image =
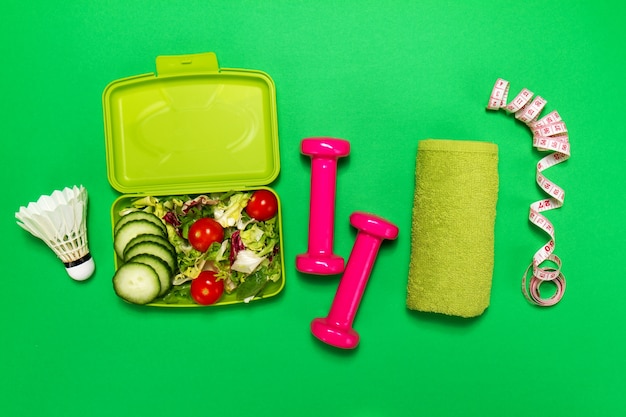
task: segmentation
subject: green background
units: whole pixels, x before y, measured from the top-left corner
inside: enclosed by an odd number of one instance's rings
[[[0,7],[0,124],[3,149],[0,154],[4,193],[1,215],[3,282],[0,310],[0,401],[3,416],[219,415],[434,416],[614,416],[626,414],[624,235],[625,82],[626,5],[607,6],[598,1],[525,2],[463,1],[126,1],[6,1]],[[113,257],[109,208],[118,194],[107,182],[101,99],[102,90],[112,80],[153,71],[155,56],[215,51],[222,67],[259,69],[269,73],[276,83],[282,173],[272,185],[282,200],[287,282],[281,295],[254,304],[200,309],[139,309],[123,303],[112,292]],[[497,142],[500,154],[495,260],[490,307],[480,318],[469,320],[412,312],[405,308],[416,142],[425,138],[473,139]],[[327,314],[339,277],[311,277],[295,271],[294,257],[307,249],[310,160],[299,153],[301,138],[326,135],[350,140],[352,155],[340,162],[337,182],[335,252],[348,257],[356,234],[347,219],[353,211],[371,211],[399,225],[400,237],[382,246],[354,324],[362,339],[357,349],[346,352],[321,344],[309,332],[310,319]],[[572,159],[545,172],[568,193],[563,208],[545,213],[556,228],[556,253],[562,258],[568,285],[563,302],[547,310],[529,305],[519,291],[522,273],[547,236],[528,223],[528,205],[543,195],[534,182],[534,165],[543,154],[533,150],[530,131],[509,114],[484,110],[497,77],[511,81],[511,96],[525,87],[549,100],[545,111],[558,110],[570,130]],[[88,282],[74,283],[48,248],[15,225],[14,211],[41,195],[74,184],[84,184],[90,193],[89,240],[98,270]]]

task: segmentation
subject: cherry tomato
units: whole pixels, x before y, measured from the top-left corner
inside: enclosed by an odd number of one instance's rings
[[[206,252],[213,242],[222,242],[224,239],[224,231],[222,226],[215,220],[211,218],[201,218],[194,222],[189,229],[188,235],[188,239],[193,248],[201,252]]]
[[[278,202],[276,196],[269,190],[262,189],[254,192],[250,199],[246,208],[246,212],[250,217],[259,221],[264,221],[270,219],[276,215],[278,210]]]
[[[205,305],[211,305],[218,301],[224,292],[224,284],[222,279],[217,282],[215,272],[211,271],[203,271],[191,282],[190,291],[192,297],[198,304]]]

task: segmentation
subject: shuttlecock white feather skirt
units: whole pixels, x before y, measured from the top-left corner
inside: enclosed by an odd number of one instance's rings
[[[18,225],[46,243],[64,264],[69,274],[73,279],[82,280],[89,278],[95,269],[94,263],[89,251],[86,224],[88,196],[86,189],[81,185],[54,191],[50,196],[43,195],[35,202],[29,203],[26,207],[22,206],[15,215]]]

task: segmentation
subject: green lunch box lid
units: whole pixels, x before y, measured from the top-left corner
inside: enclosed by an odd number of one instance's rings
[[[219,68],[215,52],[187,55],[161,56],[156,57],[156,72],[116,80],[107,85],[103,93],[103,105],[108,179],[112,187],[123,193],[181,194],[198,192],[223,191],[270,184],[278,175],[280,169],[275,86],[268,74],[256,70]]]

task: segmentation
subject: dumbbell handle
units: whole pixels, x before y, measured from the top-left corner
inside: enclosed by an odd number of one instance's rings
[[[328,315],[326,319],[340,327],[347,328],[351,327],[360,304],[367,283],[383,239],[372,236],[366,233],[360,232],[357,236],[352,251],[340,282]]]
[[[310,214],[308,252],[322,255],[331,254],[333,251],[334,227],[334,206],[336,195],[336,186],[337,160],[319,157],[312,158],[311,165],[312,172],[311,181]]]
[[[300,145],[302,153],[311,157],[311,179],[309,225],[308,252],[296,257],[296,268],[301,272],[322,275],[329,275],[341,273],[344,268],[344,258],[333,254],[334,222],[337,172],[337,160],[348,155],[350,150],[350,145],[348,141],[342,139],[328,138],[305,138]]]

